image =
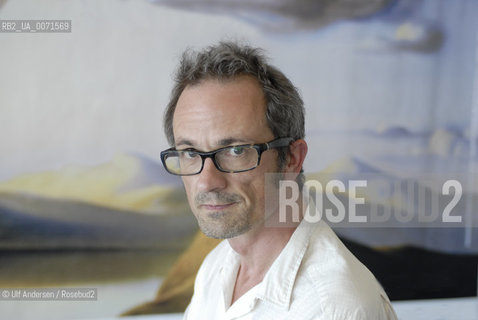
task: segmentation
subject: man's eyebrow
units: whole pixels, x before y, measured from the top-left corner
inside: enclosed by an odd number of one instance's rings
[[[248,144],[252,143],[251,140],[242,138],[225,138],[227,139],[222,139],[218,141],[218,146],[224,147],[222,146],[227,146],[239,143],[244,144]]]
[[[194,146],[194,143],[189,140],[185,139],[179,139],[175,144],[175,146],[181,145],[188,146],[192,146],[190,147]]]

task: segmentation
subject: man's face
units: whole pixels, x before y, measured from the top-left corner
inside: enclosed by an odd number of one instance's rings
[[[271,141],[274,137],[265,119],[265,100],[262,90],[254,78],[241,76],[227,81],[205,80],[196,85],[186,87],[179,98],[174,115],[173,128],[176,147],[179,150],[191,148],[200,151],[210,151],[226,146],[244,144],[263,143]],[[218,171],[211,159],[207,158],[201,173],[193,176],[184,176],[183,179],[189,203],[201,229],[206,235],[216,238],[231,238],[261,227],[264,221],[264,172],[277,172],[277,150],[267,150],[262,155],[260,165],[253,170],[239,173],[225,173]]]

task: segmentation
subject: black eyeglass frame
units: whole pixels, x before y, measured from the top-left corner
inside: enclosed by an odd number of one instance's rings
[[[189,176],[196,175],[201,173],[203,169],[206,158],[211,158],[215,166],[220,172],[229,173],[237,173],[249,171],[257,168],[260,164],[262,153],[268,150],[284,147],[288,147],[294,139],[290,137],[284,137],[275,139],[266,143],[256,144],[251,144],[233,145],[224,147],[211,151],[207,152],[203,152],[194,150],[178,150],[174,147],[168,149],[161,152],[160,157],[163,165],[166,170],[171,174],[179,176]],[[225,170],[220,167],[215,158],[216,154],[224,150],[236,147],[252,147],[257,150],[258,157],[257,162],[255,166],[251,168],[243,170]],[[169,170],[166,164],[166,159],[169,154],[176,152],[181,152],[186,151],[192,152],[200,156],[202,161],[201,167],[197,173],[185,174],[180,174],[172,172]]]

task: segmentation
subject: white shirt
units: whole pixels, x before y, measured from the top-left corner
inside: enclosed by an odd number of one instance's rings
[[[239,319],[308,320],[393,320],[397,319],[387,296],[371,272],[353,256],[326,223],[322,221],[311,225],[303,220],[264,277],[263,281],[250,290],[231,305],[232,294],[239,266],[239,255],[232,249],[227,241],[221,242],[205,259],[196,277],[194,294],[185,314],[184,320],[201,319],[210,320],[214,319],[225,320]]]

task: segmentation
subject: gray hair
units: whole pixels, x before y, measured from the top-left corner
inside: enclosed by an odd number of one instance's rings
[[[176,105],[182,92],[187,86],[191,86],[208,79],[229,80],[242,75],[251,76],[257,80],[263,91],[266,102],[266,121],[275,138],[290,137],[295,140],[304,138],[305,134],[304,123],[304,108],[302,99],[297,89],[281,71],[267,63],[267,59],[261,49],[239,44],[235,42],[220,42],[201,51],[186,50],[183,54],[178,68],[175,75],[175,84],[171,93],[171,97],[164,115],[164,128],[166,136],[170,145],[174,146],[173,119]],[[279,157],[279,167],[282,168],[286,160],[287,152],[283,149],[278,149]],[[303,185],[304,177],[302,171],[298,178],[299,186]]]

